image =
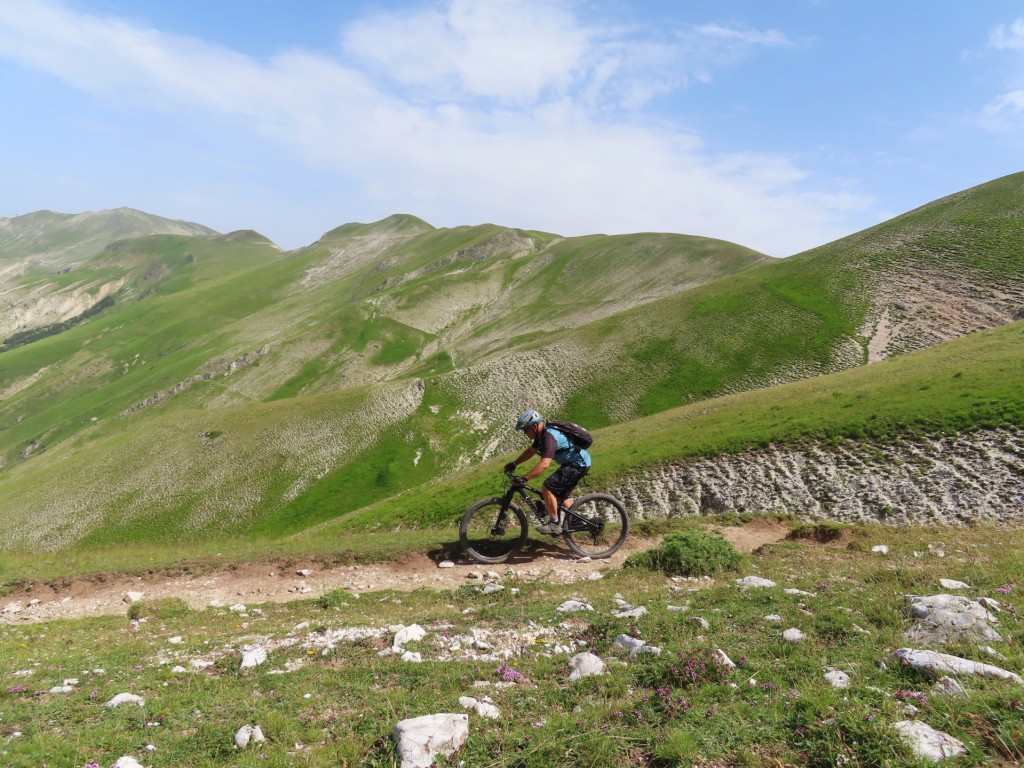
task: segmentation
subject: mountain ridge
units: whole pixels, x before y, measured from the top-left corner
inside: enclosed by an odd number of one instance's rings
[[[205,535],[230,528],[271,533],[352,511],[513,451],[519,444],[508,426],[509,414],[528,406],[602,428],[692,403],[850,369],[1008,322],[1020,310],[1024,287],[1024,174],[962,192],[852,236],[787,259],[774,259],[726,241],[665,233],[570,238],[490,224],[439,229],[404,213],[370,224],[341,225],[308,247],[282,253],[261,235],[155,235],[123,241],[67,273],[45,279],[81,288],[127,280],[109,292],[114,304],[80,324],[0,355],[0,529],[14,541],[46,530],[67,532],[62,545],[112,536]],[[916,291],[929,297],[929,305],[907,303]],[[943,291],[960,303],[936,303]]]

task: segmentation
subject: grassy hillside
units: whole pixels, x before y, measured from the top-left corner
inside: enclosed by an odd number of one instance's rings
[[[118,275],[113,305],[78,325],[0,355],[0,529],[13,545],[59,548],[81,541],[169,540],[250,531],[273,535],[292,532],[408,491],[394,511],[408,520],[441,518],[424,483],[489,461],[518,447],[508,420],[527,405],[597,427],[619,424],[743,392],[768,411],[779,408],[777,385],[840,371],[1010,321],[1024,302],[1024,176],[1017,175],[955,195],[843,240],[785,260],[773,260],[734,244],[668,233],[570,238],[491,225],[438,230],[411,215],[336,228],[308,248],[283,254],[254,232],[219,236],[157,236],[120,242],[87,259],[74,271],[94,282]],[[712,451],[833,429],[805,404],[795,404],[791,432],[708,422],[700,431]],[[923,372],[915,402],[896,397],[890,420],[914,425],[918,406],[952,424],[957,420]],[[604,457],[604,470],[686,454],[688,442],[671,435],[662,456]],[[1012,392],[989,388],[987,407],[1009,423],[1018,418]],[[1001,372],[1020,338],[996,335],[987,365]],[[863,404],[838,392],[829,408],[864,416]],[[884,376],[884,365],[850,373],[870,381]],[[967,424],[986,422],[972,393]]]

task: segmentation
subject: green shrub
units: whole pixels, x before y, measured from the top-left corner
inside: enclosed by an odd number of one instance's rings
[[[845,532],[853,530],[850,525],[829,521],[801,524],[790,533],[789,538],[794,539],[808,539],[823,543],[828,543],[836,541],[842,537]]]
[[[693,576],[706,576],[737,570],[742,562],[742,555],[725,539],[700,530],[691,530],[666,535],[660,546],[654,549],[632,555],[625,562],[626,567],[661,571],[668,575]]]
[[[325,593],[313,601],[314,605],[320,608],[325,609],[340,607],[343,605],[348,604],[357,599],[353,594],[344,589],[335,589]]]
[[[188,604],[182,599],[174,597],[170,597],[153,600],[136,602],[130,605],[127,612],[127,617],[133,621],[144,617],[159,619],[175,619],[188,616],[192,611]]]

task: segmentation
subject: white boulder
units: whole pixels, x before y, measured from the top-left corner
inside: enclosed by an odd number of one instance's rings
[[[402,650],[405,644],[411,642],[417,642],[423,639],[427,633],[421,626],[417,624],[407,626],[399,625],[391,629],[396,633],[391,647],[396,651]]]
[[[429,768],[433,766],[438,755],[449,756],[462,746],[468,736],[468,715],[443,713],[402,720],[394,726],[392,734],[401,763],[401,768]]]
[[[970,585],[964,582],[950,579],[943,578],[939,580],[940,586],[944,589],[956,590],[971,589]]]
[[[830,683],[834,687],[838,689],[845,689],[849,687],[850,683],[850,678],[848,674],[839,670],[832,670],[824,675],[824,679]]]
[[[486,697],[479,700],[473,697],[464,696],[459,698],[459,703],[463,708],[480,716],[490,719],[500,719],[500,710]]]
[[[928,650],[901,648],[893,654],[901,663],[915,668],[931,676],[937,676],[942,674],[959,675],[976,675],[999,678],[1009,680],[1019,685],[1024,684],[1024,680],[1021,676],[998,667]]]
[[[593,611],[594,609],[592,605],[578,600],[567,600],[557,607],[556,611],[565,613],[572,612]]]
[[[720,649],[715,649],[711,655],[713,660],[718,664],[728,670],[732,670],[736,668],[736,664],[732,661],[724,651]]]
[[[257,743],[267,741],[259,725],[254,726],[246,724],[239,728],[234,735],[234,743],[237,748],[241,749],[247,747],[250,742]]]
[[[266,648],[262,647],[256,647],[245,651],[240,664],[240,669],[247,669],[254,668],[266,662],[268,657]]]
[[[130,756],[122,756],[116,760],[110,768],[145,768],[136,759]]]
[[[948,734],[936,730],[922,721],[916,720],[907,720],[894,723],[893,726],[899,733],[917,757],[935,762],[947,759],[957,757],[967,752],[965,745],[961,742]]]
[[[123,602],[130,604],[135,603],[141,601],[144,597],[144,593],[136,591],[128,591],[123,597]]]
[[[572,657],[570,660],[569,665],[571,672],[569,677],[570,681],[575,681],[585,677],[599,676],[604,674],[605,666],[602,660],[594,654],[588,652],[584,652]]]
[[[782,636],[784,641],[791,643],[802,643],[806,638],[805,634],[800,630],[796,628],[789,628],[783,632]]]
[[[748,576],[736,580],[737,585],[743,588],[769,588],[777,586],[775,582],[767,579],[755,576]]]
[[[105,707],[113,709],[124,704],[131,704],[141,707],[145,707],[145,698],[131,693],[121,693],[116,695],[107,702]]]

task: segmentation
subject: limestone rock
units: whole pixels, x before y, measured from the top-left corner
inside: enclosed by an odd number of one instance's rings
[[[240,669],[247,669],[254,668],[266,662],[268,657],[267,650],[263,647],[257,647],[245,651],[240,665]]]
[[[850,683],[850,676],[844,672],[837,670],[832,670],[824,675],[824,679],[830,683],[834,687],[838,689],[845,689],[849,687]]]
[[[936,730],[922,721],[916,720],[907,720],[894,723],[893,727],[898,731],[917,757],[937,762],[965,754],[967,750],[964,744],[948,734]]]
[[[604,674],[605,666],[601,659],[594,654],[585,652],[578,654],[570,659],[569,665],[571,672],[569,678],[572,681],[578,680],[585,677],[599,676]]]
[[[143,708],[145,704],[145,699],[135,694],[127,693],[121,693],[116,695],[107,702],[105,706],[112,709],[124,704],[132,704]]]
[[[957,676],[970,675],[976,675],[999,678],[1009,680],[1020,685],[1024,685],[1024,678],[1017,674],[994,666],[928,650],[900,648],[893,655],[904,664],[911,666],[929,675],[934,676],[944,673]]]
[[[123,602],[130,604],[135,603],[141,601],[144,597],[144,593],[136,591],[130,591],[125,594],[123,598]]]
[[[564,613],[572,612],[593,611],[592,605],[578,600],[567,600],[557,607],[556,611]]]
[[[122,756],[115,761],[110,768],[145,768],[136,759],[130,756]]]
[[[964,582],[950,579],[943,578],[938,581],[940,585],[943,589],[954,590],[971,589],[970,585],[969,585]]]
[[[394,725],[392,734],[401,763],[401,768],[429,768],[434,765],[436,756],[449,756],[462,746],[468,736],[468,714],[458,714],[442,713],[403,720]]]
[[[1002,636],[989,625],[998,621],[981,603],[963,596],[941,594],[930,596],[907,596],[911,615],[920,622],[905,633],[906,639],[916,644],[928,646],[946,644],[958,641],[974,643],[985,643],[1002,640]]]
[[[783,640],[790,643],[802,643],[806,637],[802,631],[796,628],[789,628],[782,633]]]
[[[411,642],[417,642],[423,639],[426,635],[426,631],[418,624],[408,625],[410,626],[398,625],[393,629],[395,636],[391,647],[396,651],[402,650],[405,644]]]
[[[736,668],[736,664],[731,660],[723,650],[719,649],[715,649],[712,653],[712,659],[723,667],[729,670],[732,670]]]
[[[500,719],[500,710],[486,697],[479,700],[473,697],[464,696],[459,698],[459,704],[465,709],[488,719]]]
[[[241,749],[247,747],[250,742],[255,743],[267,741],[260,727],[246,724],[237,730],[234,739],[234,743],[237,748]]]
[[[736,579],[736,584],[743,588],[769,588],[777,586],[777,584],[770,580],[755,576],[748,576],[737,580]]]

